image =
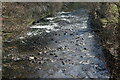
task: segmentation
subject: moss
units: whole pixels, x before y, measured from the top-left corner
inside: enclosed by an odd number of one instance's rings
[[[114,17],[111,19],[109,19],[109,22],[114,23],[118,23],[118,21],[119,23],[118,18]]]
[[[100,19],[101,23],[103,24],[107,24],[108,22],[108,20],[104,18],[105,19]]]
[[[3,36],[3,41],[8,40],[10,39],[8,38],[10,38],[15,34],[13,33],[5,33]]]
[[[117,5],[113,4],[112,4],[109,10],[109,13],[118,13],[118,9]]]
[[[26,21],[27,26],[31,25],[35,20],[30,18],[29,17]]]

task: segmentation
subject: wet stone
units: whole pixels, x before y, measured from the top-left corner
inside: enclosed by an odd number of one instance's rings
[[[84,40],[84,38],[81,39]]]
[[[55,40],[53,39],[52,37],[51,41]]]
[[[87,48],[84,48],[84,50],[87,50]]]
[[[56,33],[55,35],[57,35]]]
[[[61,57],[59,60],[63,60]]]
[[[79,56],[82,58],[83,58],[83,56]]]
[[[58,41],[55,41],[56,44]]]
[[[42,53],[43,52],[39,52],[38,55],[41,55]]]
[[[62,63],[62,65],[65,65],[66,64],[63,60]]]
[[[63,47],[59,47],[59,48],[56,49],[58,50],[63,50],[64,48]]]
[[[22,59],[18,57],[13,59],[14,61],[18,61],[22,60]]]
[[[67,47],[66,45],[65,47]]]
[[[33,60],[30,62],[35,63],[35,61]]]
[[[54,57],[59,57],[56,55],[54,55]]]
[[[79,46],[79,44],[74,44],[77,46]]]
[[[55,55],[52,53],[48,54],[51,55]]]
[[[61,34],[57,35],[60,36],[61,36]]]
[[[77,43],[79,40],[76,40]]]
[[[72,33],[69,35],[72,36],[74,34]]]
[[[64,33],[65,36],[67,33]]]
[[[36,57],[34,57],[34,59],[39,59]]]
[[[29,60],[31,60],[35,59],[35,57],[29,57]]]

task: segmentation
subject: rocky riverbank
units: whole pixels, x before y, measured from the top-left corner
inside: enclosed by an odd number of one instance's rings
[[[92,21],[92,25],[96,26],[95,28],[94,26],[95,32],[97,32],[101,39],[102,44],[105,50],[105,54],[108,65],[109,69],[110,67],[111,77],[114,78],[120,78],[120,53],[119,55],[120,51],[120,37],[119,32],[120,34],[120,30],[119,23],[120,25],[119,19],[120,7],[120,3],[95,3],[91,6],[96,6],[96,8],[93,8],[91,11],[91,15],[92,15],[91,19]]]

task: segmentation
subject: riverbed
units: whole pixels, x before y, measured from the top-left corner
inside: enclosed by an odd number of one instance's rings
[[[54,16],[45,18],[45,19],[40,21],[35,24],[30,26],[26,32],[17,37],[16,41],[12,42],[10,42],[9,52],[6,51],[6,48],[3,55],[3,77],[16,78],[109,78],[110,74],[109,75],[109,70],[107,69],[103,50],[102,52],[102,47],[100,46],[99,37],[95,34],[93,29],[91,27],[90,23],[89,10],[80,8],[82,9],[80,9],[70,12],[59,12]]]

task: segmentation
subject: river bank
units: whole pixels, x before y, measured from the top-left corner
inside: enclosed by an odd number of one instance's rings
[[[104,54],[105,54],[108,65],[108,66],[110,69],[111,74],[111,78],[119,79],[120,77],[120,65],[119,67],[120,54],[119,56],[120,50],[119,52],[120,48],[120,44],[119,37],[120,39],[119,32],[120,34],[119,23],[120,25],[119,19],[120,7],[119,9],[120,4],[118,3],[96,3],[92,6],[96,6],[96,8],[95,8],[91,11],[92,25],[96,26],[97,27],[92,27],[97,31],[95,31],[99,36],[101,40],[101,42],[105,52]]]

